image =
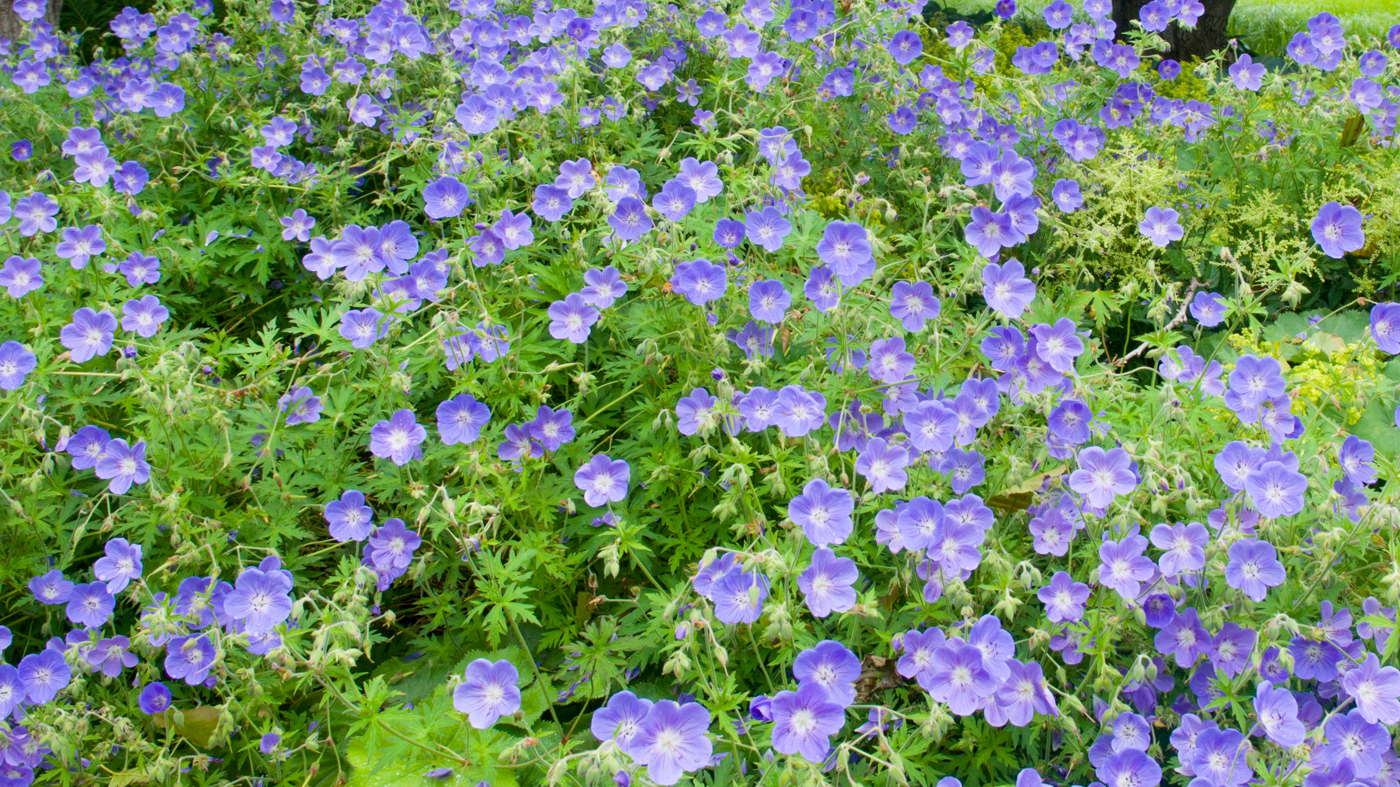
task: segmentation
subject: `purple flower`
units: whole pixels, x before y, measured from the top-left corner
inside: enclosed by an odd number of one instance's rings
[[[1141,233],[1152,242],[1153,246],[1164,247],[1184,236],[1184,232],[1178,221],[1180,214],[1175,210],[1169,208],[1151,207],[1147,211],[1144,219],[1138,225]]]
[[[365,496],[357,490],[346,490],[339,499],[326,504],[323,514],[329,526],[329,533],[337,542],[354,541],[363,541],[368,537],[373,527],[373,510],[367,506]]]
[[[927,320],[936,319],[940,311],[940,301],[933,293],[932,287],[929,283],[920,281],[912,284],[901,281],[895,283],[893,287],[890,311],[891,316],[901,321],[905,329],[912,332],[922,331]]]
[[[993,212],[988,208],[979,206],[972,208],[969,222],[965,229],[965,240],[975,247],[982,256],[990,259],[996,256],[1001,248],[1014,246],[1024,240],[1024,236],[1016,230],[1009,215]],[[984,283],[987,275],[984,269]]]
[[[1384,726],[1367,720],[1364,713],[1358,707],[1343,715],[1332,715],[1325,725],[1327,743],[1314,753],[1315,757],[1322,760],[1334,770],[1350,766],[1358,779],[1368,779],[1380,772],[1383,764],[1382,754],[1391,751],[1392,745],[1389,733]]]
[[[115,316],[109,311],[105,310],[99,313],[88,307],[81,307],[74,312],[70,323],[64,326],[60,332],[60,340],[62,345],[70,350],[70,358],[75,363],[82,364],[97,356],[106,354],[111,348],[117,324]]]
[[[722,218],[717,221],[713,236],[715,243],[726,249],[738,248],[746,236],[746,226],[743,221]]]
[[[886,491],[903,489],[908,477],[904,469],[909,463],[909,453],[901,447],[888,445],[885,439],[877,437],[869,440],[865,451],[861,452],[855,464],[856,472],[865,477],[870,485],[872,493],[879,494]]]
[[[59,211],[59,204],[41,191],[22,198],[15,203],[12,215],[20,221],[19,230],[22,237],[31,237],[40,232],[47,233],[54,231],[57,225],[55,217]]]
[[[1235,87],[1242,90],[1257,91],[1262,87],[1262,79],[1265,73],[1265,68],[1263,64],[1253,62],[1252,57],[1248,54],[1242,54],[1228,70],[1231,79]]]
[[[145,459],[146,441],[139,441],[134,445],[129,445],[125,439],[112,439],[105,447],[104,454],[93,468],[98,478],[109,481],[108,492],[117,495],[125,494],[133,484],[142,485],[150,478],[150,466]]]
[[[425,212],[430,218],[439,220],[459,216],[471,201],[469,190],[456,178],[449,176],[442,176],[424,188]]]
[[[42,264],[38,259],[12,256],[5,260],[4,267],[0,271],[0,285],[6,288],[9,295],[15,298],[21,298],[30,292],[35,291],[43,287]]]
[[[1306,729],[1298,717],[1298,705],[1292,693],[1285,688],[1275,687],[1270,682],[1265,681],[1258,684],[1254,701],[1254,708],[1258,721],[1254,734],[1261,731],[1273,742],[1285,748],[1292,748],[1301,744],[1305,739]]]
[[[138,657],[134,654],[127,652],[130,642],[129,638],[121,635],[102,639],[95,643],[85,656],[85,661],[93,668],[101,671],[103,675],[113,678],[118,677],[123,669],[133,667],[138,663]]]
[[[839,302],[841,287],[830,268],[823,266],[813,267],[804,288],[804,294],[820,312],[828,312],[835,308]]]
[[[1040,324],[1031,327],[1030,331],[1036,341],[1036,353],[1057,372],[1066,373],[1073,369],[1074,360],[1084,352],[1084,343],[1076,333],[1075,323],[1068,318],[1059,318],[1054,325]]]
[[[906,350],[905,340],[899,336],[888,339],[875,341],[871,347],[867,369],[872,379],[881,382],[894,383],[904,380],[915,367],[915,357]]]
[[[675,291],[686,297],[692,304],[700,306],[720,298],[727,288],[727,273],[724,266],[711,263],[708,259],[701,258],[678,265],[672,280]]]
[[[1381,668],[1377,655],[1369,652],[1360,667],[1348,671],[1342,678],[1342,687],[1356,702],[1357,710],[1368,723],[1375,724],[1393,725],[1400,721],[1400,673],[1395,667]]]
[[[316,219],[308,215],[304,209],[298,208],[293,212],[292,216],[280,218],[280,223],[284,228],[281,234],[283,241],[290,241],[295,240],[306,243],[310,238],[310,232],[316,225]]]
[[[784,754],[799,754],[809,762],[819,764],[825,759],[831,747],[829,738],[844,727],[844,707],[830,701],[822,688],[812,684],[800,685],[796,692],[782,690],[771,699],[771,711],[774,721],[772,740],[773,748]]]
[[[1052,189],[1051,199],[1062,212],[1069,213],[1076,211],[1083,205],[1084,201],[1079,183],[1073,180],[1065,179],[1059,179]]]
[[[1385,353],[1394,354],[1400,354],[1400,303],[1388,302],[1376,304],[1370,312],[1370,333],[1378,348]]]
[[[1201,624],[1194,608],[1189,608],[1176,614],[1172,620],[1155,635],[1154,645],[1163,655],[1174,657],[1178,666],[1184,668],[1192,666],[1200,654],[1206,653],[1211,643],[1211,638]]]
[[[25,377],[37,367],[37,357],[17,341],[7,341],[0,345],[0,390],[17,390],[23,383]]]
[[[1275,518],[1294,515],[1302,511],[1308,484],[1306,477],[1282,462],[1269,461],[1247,475],[1244,486],[1255,509],[1264,517]]]
[[[1223,322],[1227,307],[1222,296],[1216,293],[1197,291],[1189,308],[1191,315],[1202,325],[1206,327],[1215,327]]]
[[[110,617],[115,605],[115,600],[103,582],[74,585],[65,610],[68,620],[76,624],[91,628],[101,628]]]
[[[532,208],[538,216],[550,222],[558,222],[573,206],[573,202],[566,190],[551,184],[541,184],[535,188]]]
[[[998,682],[986,668],[982,651],[977,648],[957,640],[952,640],[935,651],[928,669],[928,690],[934,700],[946,703],[955,715],[966,716],[975,712],[985,699],[998,688]]]
[[[750,211],[745,218],[746,233],[749,240],[769,252],[775,252],[783,246],[784,240],[791,231],[793,225],[774,206],[768,206],[759,211]]]
[[[319,421],[323,405],[320,397],[316,396],[310,387],[301,386],[278,398],[278,411],[289,413],[284,421],[289,427],[304,423],[314,423]]]
[[[621,502],[627,497],[631,469],[625,460],[613,460],[605,454],[599,454],[592,457],[590,461],[578,469],[574,476],[574,482],[577,488],[584,492],[585,501],[589,506],[604,507],[610,502]]]
[[[589,729],[596,739],[602,742],[615,741],[620,749],[631,756],[631,744],[643,727],[645,719],[653,704],[651,700],[639,698],[630,691],[620,691],[610,697],[605,706],[594,712]]]
[[[172,696],[170,691],[162,682],[156,681],[145,686],[139,696],[138,705],[143,712],[149,715],[154,715],[162,713],[172,705]]]
[[[1327,256],[1337,259],[1342,259],[1346,252],[1358,251],[1365,246],[1365,235],[1363,231],[1363,218],[1358,208],[1333,201],[1325,204],[1318,212],[1311,225],[1312,235]]]
[[[715,616],[723,623],[731,625],[743,623],[753,623],[762,615],[763,603],[769,594],[769,581],[765,575],[759,572],[745,572],[736,567],[712,583],[711,590],[711,598],[714,604]]]
[[[788,508],[788,517],[802,529],[805,536],[814,546],[821,547],[844,543],[852,531],[853,525],[851,515],[854,509],[854,499],[846,489],[829,487],[825,480],[817,478],[807,482],[802,494],[792,499]]]
[[[125,538],[113,538],[107,542],[104,548],[104,557],[98,559],[94,565],[94,573],[97,579],[106,583],[108,593],[114,595],[125,589],[131,581],[141,577],[143,567],[142,560],[142,546],[130,544]]]
[[[168,319],[170,314],[167,308],[163,306],[157,296],[148,294],[140,298],[126,301],[123,307],[123,315],[120,326],[124,331],[133,332],[143,338],[150,338],[157,333],[161,325]]]
[[[480,436],[481,429],[490,421],[491,415],[489,408],[468,394],[459,394],[458,396],[440,403],[436,411],[438,427],[444,445],[467,444],[475,442]]]
[[[1235,623],[1231,622],[1225,624],[1211,641],[1207,654],[1211,663],[1222,675],[1232,678],[1244,672],[1249,666],[1257,636],[1254,630],[1242,627]]]
[[[1148,543],[1146,538],[1139,535],[1131,535],[1118,542],[1106,541],[1098,549],[1101,562],[1099,569],[1099,583],[1118,592],[1124,599],[1133,600],[1139,595],[1142,582],[1146,582],[1152,577],[1156,567],[1152,560],[1142,555]]]
[[[886,49],[898,65],[907,66],[920,56],[923,51],[923,43],[917,32],[909,30],[902,30],[894,35],[886,44]]]
[[[800,437],[821,428],[826,420],[825,411],[826,401],[820,394],[807,391],[798,385],[789,385],[778,391],[777,406],[772,420],[787,437]]]
[[[92,257],[102,254],[108,246],[102,236],[101,229],[96,225],[90,225],[80,229],[71,227],[63,229],[62,240],[55,246],[55,253],[59,258],[68,259],[73,269],[84,269]]]
[[[1098,447],[1089,447],[1080,452],[1078,456],[1079,469],[1070,474],[1070,485],[1073,490],[1085,496],[1094,507],[1106,508],[1117,496],[1130,493],[1138,484],[1135,474],[1130,470],[1131,458],[1122,448],[1114,448],[1107,452]]]
[[[688,436],[709,431],[718,423],[720,415],[716,410],[718,399],[710,395],[705,388],[696,388],[687,396],[678,400],[675,411],[677,416],[677,428],[680,433]]]
[[[823,546],[814,552],[810,565],[799,575],[798,584],[804,595],[807,606],[815,617],[824,618],[833,612],[846,612],[855,604],[857,595],[852,586],[859,576],[854,561],[846,558],[837,558],[830,548]]]
[[[216,660],[217,651],[206,634],[170,638],[166,645],[167,653],[164,663],[165,671],[170,678],[183,681],[192,686],[202,684]]]
[[[854,287],[874,272],[873,249],[864,227],[855,223],[835,221],[828,224],[816,248],[820,259],[833,270],[846,287]]]
[[[773,325],[780,323],[786,314],[786,309],[792,304],[792,296],[776,278],[762,281],[757,281],[749,286],[749,310],[754,319]]]
[[[374,456],[388,459],[398,466],[402,466],[415,458],[421,458],[420,444],[426,439],[427,433],[425,428],[416,422],[416,418],[412,409],[398,409],[389,419],[379,421],[371,430],[370,450]]]
[[[1165,551],[1159,561],[1162,574],[1171,577],[1190,572],[1200,571],[1205,565],[1204,547],[1209,544],[1210,536],[1206,528],[1198,522],[1188,524],[1177,523],[1173,525],[1159,524],[1152,529],[1150,536],[1153,545]]]
[[[50,605],[66,604],[70,600],[74,586],[73,582],[65,579],[60,569],[53,569],[40,576],[33,577],[28,584],[29,589],[34,596],[41,604]]]
[[[501,216],[491,229],[500,237],[506,250],[514,250],[528,246],[533,243],[534,237],[531,227],[532,221],[529,216],[523,213],[514,215],[509,209],[502,210]]]
[[[677,783],[684,774],[709,766],[713,752],[712,743],[706,735],[710,722],[710,713],[701,704],[692,702],[680,705],[673,701],[664,700],[654,704],[648,712],[641,729],[633,740],[628,753],[636,763],[646,766],[648,777],[658,785],[668,786]]]
[[[1284,566],[1276,559],[1276,551],[1272,544],[1263,541],[1248,539],[1235,542],[1229,547],[1229,561],[1225,570],[1227,585],[1240,590],[1256,602],[1263,601],[1269,587],[1282,585],[1286,578]]]
[[[576,344],[581,344],[587,340],[591,332],[591,327],[601,317],[598,309],[588,304],[579,293],[571,293],[563,300],[552,303],[548,309],[548,314],[551,320],[549,327],[550,335],[557,339],[565,339]]]
[[[856,697],[855,684],[861,673],[860,659],[842,643],[830,639],[819,642],[813,647],[799,653],[794,661],[793,672],[800,685],[812,685],[821,690],[830,701],[843,708],[853,703]]]
[[[388,333],[388,320],[379,312],[371,307],[360,310],[351,309],[342,314],[339,327],[340,335],[351,342],[351,345],[357,349],[365,349]]]
[[[472,727],[479,730],[490,728],[500,717],[512,715],[521,708],[521,695],[518,684],[519,676],[515,666],[510,661],[503,659],[493,662],[480,657],[467,666],[463,682],[458,684],[453,692],[453,704],[455,709],[467,715]]]
[[[1038,591],[1037,597],[1046,607],[1048,620],[1053,623],[1078,621],[1083,614],[1084,606],[1090,595],[1090,588],[1084,583],[1074,582],[1068,572],[1058,571],[1053,576],[1050,583]]]
[[[408,530],[402,519],[390,518],[380,527],[375,529],[369,538],[364,551],[368,562],[376,571],[401,574],[409,565],[416,550],[421,544],[421,538],[416,531]]]
[[[1096,775],[1103,784],[1115,787],[1157,787],[1161,781],[1161,766],[1143,751],[1130,748],[1111,754],[1096,768]]]
[[[1058,556],[1065,556],[1074,537],[1074,526],[1064,518],[1058,509],[1051,509],[1031,520],[1029,528],[1033,538],[1033,546],[1037,554],[1048,554]]]
[[[225,597],[224,609],[232,619],[243,622],[245,633],[256,636],[266,633],[290,616],[293,604],[290,594],[292,582],[287,572],[281,570],[265,571],[250,566],[242,571],[235,582],[235,589]]]
[[[617,237],[624,241],[636,241],[653,228],[654,224],[645,211],[645,205],[641,200],[627,195],[618,201],[613,212],[608,218],[608,222]]]
[[[1036,295],[1036,285],[1025,277],[1025,269],[1019,261],[1011,259],[1004,264],[990,263],[982,269],[983,294],[989,306],[999,313],[1011,319],[1019,319]]]
[[[58,692],[69,685],[73,672],[59,651],[47,648],[39,653],[26,655],[20,662],[17,668],[19,677],[27,695],[27,703],[35,705],[46,704],[57,696]]]
[[[662,190],[652,198],[652,205],[661,215],[674,222],[679,222],[693,209],[697,201],[697,194],[693,189],[677,180],[673,179],[663,184]]]
[[[576,160],[565,160],[560,164],[559,173],[554,182],[555,186],[565,189],[570,199],[578,199],[590,190],[596,185],[596,180],[592,174],[592,164],[587,158],[581,158]],[[684,161],[681,168],[684,172]]]
[[[932,400],[919,403],[914,409],[906,411],[903,415],[903,424],[911,445],[917,450],[938,453],[947,452],[953,445],[958,427],[959,415],[950,408],[937,400]]]
[[[1004,151],[999,159],[990,169],[990,176],[996,198],[1005,203],[1015,196],[1030,196],[1033,192],[1033,182],[1037,173],[1034,165],[1029,159],[1021,157],[1013,151]]]
[[[538,408],[536,418],[528,425],[530,436],[539,441],[546,451],[556,451],[564,444],[572,441],[576,432],[572,425],[573,413],[563,407],[557,411],[543,405]]]
[[[624,296],[628,290],[627,282],[621,280],[619,271],[614,266],[610,265],[602,269],[591,269],[585,272],[584,279],[586,285],[580,292],[585,302],[600,309],[606,309],[612,306],[615,300]]]

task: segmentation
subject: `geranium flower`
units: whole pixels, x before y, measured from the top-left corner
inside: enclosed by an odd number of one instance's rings
[[[453,692],[453,705],[458,711],[467,715],[472,727],[479,730],[491,727],[500,717],[512,715],[521,708],[521,695],[518,684],[519,679],[518,670],[507,660],[503,659],[493,662],[486,659],[476,659],[467,666],[463,681],[457,685]]]
[[[323,515],[328,524],[331,537],[340,542],[351,541],[363,541],[368,537],[373,527],[373,510],[367,506],[365,496],[360,492],[354,489],[345,491],[339,499],[326,504]]]
[[[419,447],[426,438],[426,429],[416,422],[414,411],[405,408],[397,410],[389,419],[379,421],[371,430],[370,450],[375,457],[388,459],[398,466],[403,466],[415,458],[421,458],[421,451]]]
[[[706,767],[711,762],[712,744],[706,734],[711,718],[709,712],[698,703],[693,702],[680,705],[670,699],[655,703],[648,712],[641,729],[633,740],[628,753],[636,763],[647,767],[647,777],[659,785],[667,786],[677,783],[684,774]]]
[[[807,482],[803,489],[803,493],[789,501],[788,515],[792,522],[801,528],[808,541],[818,547],[844,543],[851,533],[853,526],[851,515],[854,509],[854,498],[846,489],[832,488],[823,479],[817,478]]]
[[[610,502],[621,502],[627,497],[630,474],[630,467],[625,460],[613,460],[605,454],[597,454],[575,472],[574,481],[577,488],[584,492],[585,501],[589,506],[604,507]]]
[[[835,612],[845,612],[855,605],[857,594],[852,586],[859,575],[853,560],[837,557],[829,547],[820,547],[814,552],[810,565],[799,575],[798,585],[804,596],[807,607],[815,617],[824,618]]]
[[[797,692],[781,691],[772,698],[771,711],[774,721],[772,740],[774,749],[783,754],[798,754],[811,763],[822,763],[831,747],[830,738],[844,728],[844,707],[830,701],[825,693],[817,686],[809,684],[798,687]]]

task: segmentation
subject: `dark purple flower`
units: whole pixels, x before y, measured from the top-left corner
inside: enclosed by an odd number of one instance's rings
[[[139,695],[138,704],[141,710],[148,715],[154,715],[162,713],[172,705],[172,696],[170,691],[162,682],[156,681],[145,686]]]

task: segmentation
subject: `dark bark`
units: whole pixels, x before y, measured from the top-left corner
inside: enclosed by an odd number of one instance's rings
[[[1202,60],[1209,59],[1216,51],[1226,49],[1228,40],[1227,32],[1228,20],[1237,0],[1201,0],[1205,10],[1194,29],[1187,29],[1174,22],[1161,34],[1170,47],[1165,56],[1184,62],[1194,58]],[[1138,19],[1141,8],[1152,0],[1113,0],[1112,14],[1120,37],[1131,28],[1134,21]]]
[[[18,43],[25,35],[23,29],[23,23],[13,11],[12,3],[7,0],[0,0],[0,38],[5,38]],[[48,0],[43,19],[49,23],[55,30],[60,30],[60,16],[63,0]]]

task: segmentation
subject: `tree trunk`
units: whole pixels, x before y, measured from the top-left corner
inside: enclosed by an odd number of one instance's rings
[[[7,0],[0,0],[0,37],[16,42],[20,41],[24,36],[23,23],[13,10],[12,3]],[[43,19],[47,22],[56,30],[60,30],[60,15],[63,0],[48,0]]]
[[[1201,0],[1205,10],[1193,29],[1186,29],[1175,21],[1161,35],[1168,43],[1170,48],[1166,55],[1184,63],[1193,58],[1204,60],[1210,58],[1214,52],[1226,48],[1228,40],[1227,32],[1228,20],[1237,0]],[[1132,23],[1138,19],[1141,8],[1152,0],[1112,0],[1112,15],[1120,37],[1132,27]]]

